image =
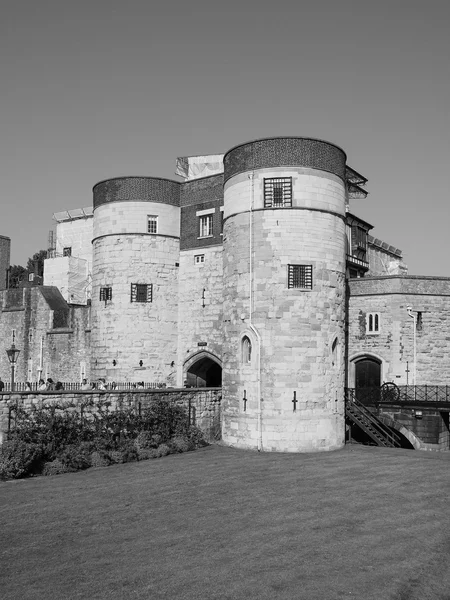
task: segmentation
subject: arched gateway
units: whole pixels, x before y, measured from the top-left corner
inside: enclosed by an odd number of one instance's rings
[[[185,380],[190,387],[220,387],[222,384],[222,370],[221,361],[215,355],[205,351],[201,351],[190,357],[186,362],[184,367],[185,375]]]

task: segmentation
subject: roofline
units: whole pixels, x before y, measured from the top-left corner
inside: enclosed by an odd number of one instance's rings
[[[236,149],[245,145],[251,144],[257,142],[270,140],[283,139],[295,139],[315,141],[327,144],[333,146],[339,150],[343,153],[346,161],[347,161],[347,155],[345,151],[341,147],[334,143],[323,139],[306,136],[296,136],[290,135],[288,136],[274,136],[259,138],[252,140],[247,141],[234,146],[225,153],[223,158],[224,162],[227,155]]]
[[[99,185],[103,183],[110,181],[128,179],[146,179],[166,181],[173,183],[180,184],[184,183],[183,182],[167,178],[160,177],[156,177],[145,175],[140,176],[132,175],[124,175],[122,176],[113,177],[102,180],[98,182],[93,186],[92,191]]]

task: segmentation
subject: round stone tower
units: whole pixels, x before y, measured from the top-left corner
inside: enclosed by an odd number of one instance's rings
[[[224,157],[224,229],[223,240],[224,274],[223,425],[223,440],[231,445],[268,451],[302,452],[336,449],[344,445],[345,256],[346,156],[342,149],[330,143],[310,138],[284,137],[253,141],[233,148]]]
[[[178,279],[180,222],[179,205],[180,183],[171,180],[146,177],[124,177],[102,181],[94,186],[94,228],[93,243],[91,343],[92,351],[91,378],[105,377],[110,381],[137,381],[174,383],[177,345]]]

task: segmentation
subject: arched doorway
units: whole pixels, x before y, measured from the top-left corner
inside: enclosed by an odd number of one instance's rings
[[[371,357],[365,357],[355,363],[355,388],[381,387],[381,365],[379,361]]]
[[[222,384],[222,368],[218,358],[213,355],[206,352],[201,352],[189,359],[185,365],[186,373],[185,384],[191,387],[220,387]]]

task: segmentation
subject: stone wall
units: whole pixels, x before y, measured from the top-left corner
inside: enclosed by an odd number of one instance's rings
[[[44,404],[57,403],[61,405],[69,404],[81,407],[86,400],[91,399],[95,402],[106,401],[111,403],[110,411],[120,407],[136,407],[140,404],[143,409],[157,399],[162,399],[175,402],[183,406],[190,414],[191,423],[197,426],[204,432],[206,440],[212,442],[220,439],[221,389],[203,388],[202,389],[146,390],[121,391],[53,392],[0,393],[0,444],[7,438],[10,406],[18,404],[26,409]]]
[[[14,329],[16,348],[20,350],[16,370],[16,381],[36,381],[41,377],[45,379],[50,376],[55,380],[80,382],[82,370],[89,378],[90,350],[90,308],[81,306],[69,306],[66,327],[53,328],[53,312],[43,295],[41,286],[17,290],[8,290],[1,293],[2,307],[0,314],[0,377],[7,382],[10,376],[10,365],[6,353],[12,342],[12,333]]]
[[[178,373],[177,384],[182,385],[186,375],[186,367],[200,353],[213,354],[217,359],[222,360],[222,342],[223,338],[222,321],[223,280],[222,275],[222,245],[213,247],[182,251],[180,255],[179,289],[178,338]],[[197,256],[203,257],[202,262],[196,260]]]
[[[441,385],[450,383],[450,365],[448,355],[448,349],[450,341],[450,278],[415,277],[411,276],[402,276],[352,279],[348,282],[350,291],[348,320],[349,374],[348,387],[354,387],[354,362],[365,355],[376,358],[381,362],[382,374],[382,381],[392,381],[400,385],[413,384],[412,376],[414,364],[414,320],[408,316],[407,307],[411,307],[417,321],[415,334],[417,362],[416,373],[416,385]],[[379,333],[366,333],[366,314],[371,313],[379,313],[380,323]]]
[[[0,291],[6,289],[7,285],[7,272],[10,266],[10,258],[11,242],[10,238],[2,235],[0,235]]]

